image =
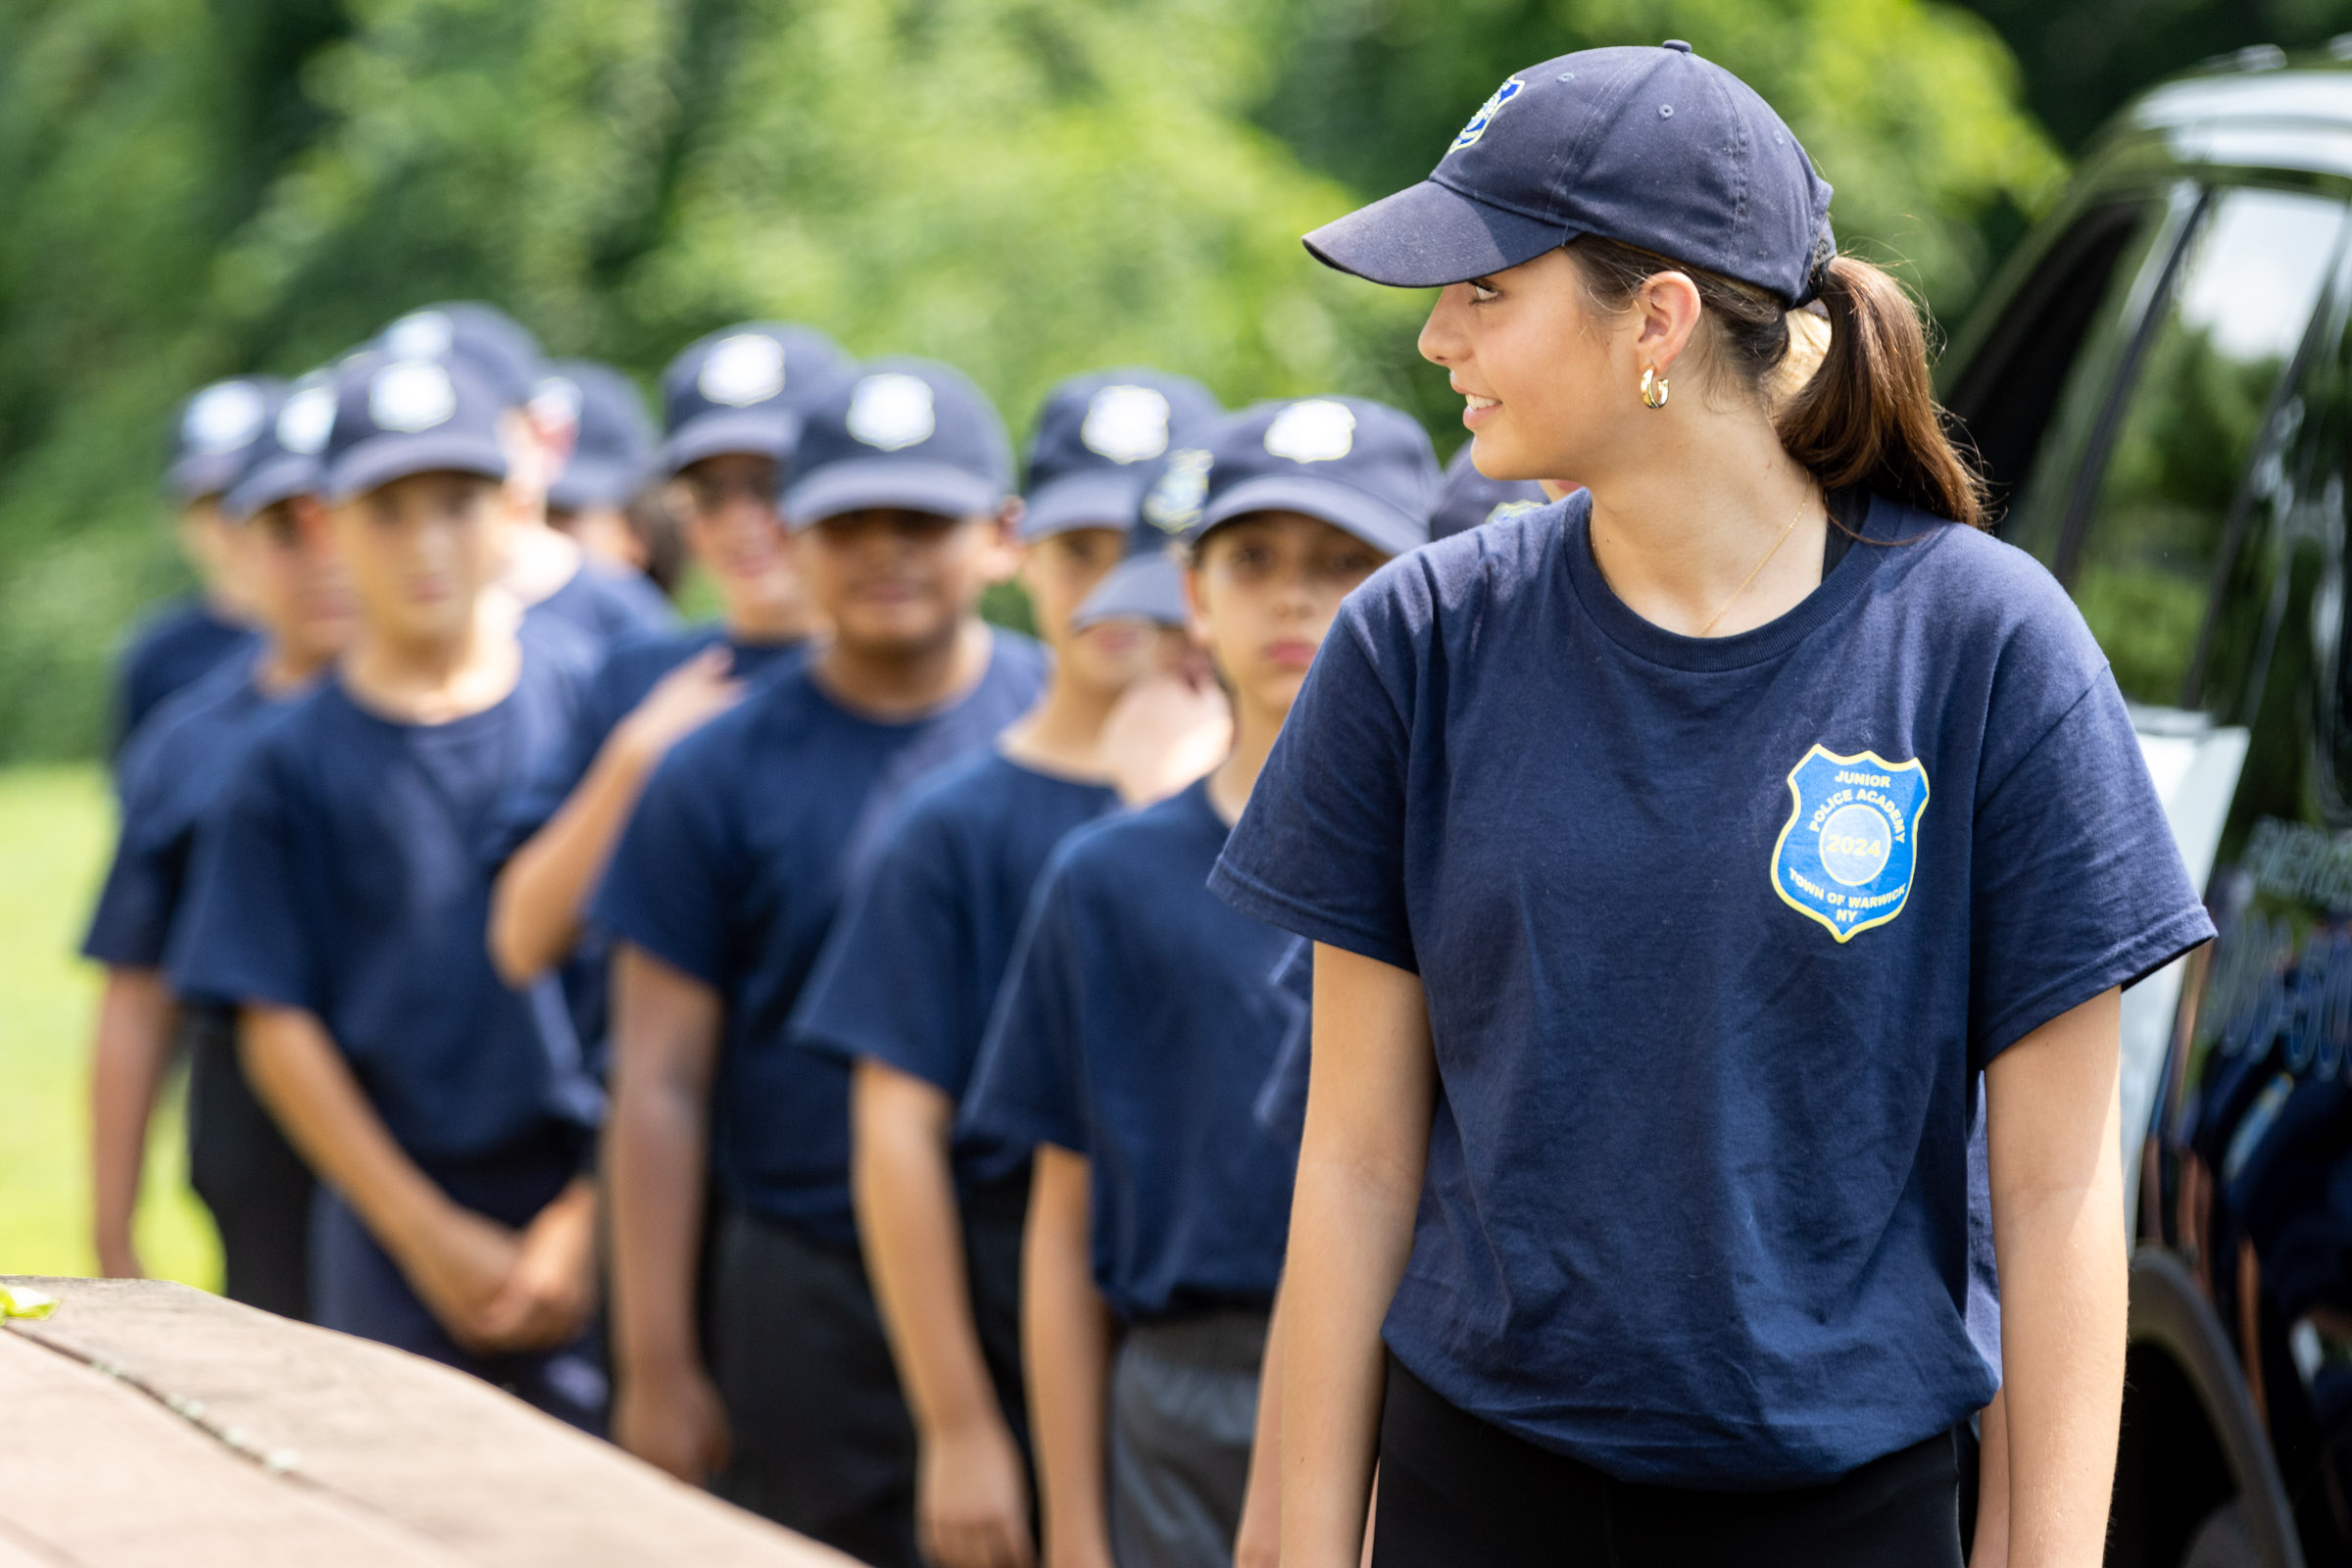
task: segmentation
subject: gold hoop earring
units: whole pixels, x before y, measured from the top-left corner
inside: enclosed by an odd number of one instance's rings
[[[1668,403],[1669,385],[1667,378],[1658,375],[1655,367],[1644,368],[1640,385],[1642,400],[1646,408],[1653,410],[1662,409]]]

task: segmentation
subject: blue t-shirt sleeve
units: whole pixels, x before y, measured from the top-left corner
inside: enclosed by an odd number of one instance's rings
[[[171,834],[160,821],[168,807],[168,776],[157,771],[152,746],[134,746],[125,753],[116,780],[121,825],[116,852],[95,906],[81,950],[84,956],[113,967],[157,967],[164,962],[172,920],[183,889],[187,848],[184,838]]]
[[[597,925],[710,986],[722,989],[726,981],[727,926],[739,856],[733,855],[717,788],[721,775],[708,765],[708,748],[693,744],[710,734],[706,731],[673,749],[656,770],[619,842],[589,912]]]
[[[1010,1146],[1048,1144],[1084,1154],[1091,1151],[1086,1129],[1080,1004],[1082,957],[1067,878],[1051,868],[1035,895],[962,1103],[961,1135]]]
[[[324,936],[318,912],[304,907],[304,858],[298,843],[298,807],[280,760],[266,748],[248,757],[220,802],[199,828],[182,916],[175,924],[168,963],[173,990],[181,996],[323,1010],[321,964],[316,945]]]
[[[1414,655],[1407,624],[1423,599],[1406,558],[1347,601],[1322,646],[1260,778],[1210,878],[1210,889],[1229,904],[1279,928],[1407,970],[1418,970],[1405,895],[1405,795]]]
[[[1978,1068],[2036,1028],[2111,988],[2130,984],[2214,935],[2214,928],[2188,877],[2115,680],[2102,662],[2084,689],[2037,735],[2020,736],[2024,755],[1981,782],[1972,836],[1972,947],[1971,1054]]]
[[[960,1096],[970,1071],[974,1032],[968,896],[959,896],[953,877],[952,848],[923,816],[906,819],[885,845],[829,938],[812,975],[798,1021],[798,1038],[808,1047],[845,1059],[874,1058],[928,1082],[951,1096]]]

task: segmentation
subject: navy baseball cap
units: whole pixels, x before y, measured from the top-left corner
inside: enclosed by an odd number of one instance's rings
[[[1207,449],[1210,459],[1199,480],[1198,512],[1176,531],[1193,547],[1212,529],[1247,514],[1280,510],[1314,515],[1393,557],[1428,543],[1430,514],[1441,480],[1430,438],[1418,421],[1398,410],[1364,399],[1318,397],[1256,405],[1227,422]],[[1171,508],[1170,518],[1181,515],[1183,496],[1161,492],[1150,497]]]
[[[1155,465],[1137,503],[1124,557],[1090,593],[1070,619],[1074,629],[1107,619],[1138,619],[1180,628],[1189,622],[1189,608],[1175,546],[1200,518],[1213,458],[1209,445],[1177,448]],[[1212,443],[1225,420],[1220,418],[1205,435]]]
[[[700,460],[724,454],[752,454],[789,463],[806,415],[851,369],[852,362],[830,338],[809,327],[776,321],[751,321],[710,333],[683,350],[664,370],[662,386],[665,438],[659,460],[662,471],[672,474]]]
[[[335,373],[331,367],[312,370],[294,382],[261,437],[249,449],[247,464],[222,500],[222,514],[231,522],[242,524],[272,505],[322,489],[322,456],[335,416]]]
[[[1506,481],[1488,478],[1472,463],[1473,443],[1465,443],[1446,467],[1440,493],[1431,517],[1430,536],[1433,541],[1465,532],[1480,525],[1547,505],[1548,499],[1541,485],[1533,481]]]
[[[324,494],[338,502],[419,472],[452,471],[504,480],[509,469],[499,436],[499,421],[509,407],[465,361],[454,359],[394,359],[372,350],[350,358],[337,370],[334,416],[323,451]]]
[[[567,511],[624,507],[642,487],[649,472],[657,440],[653,422],[636,384],[614,368],[584,360],[555,363],[532,395],[531,410],[546,424],[568,424],[574,432],[570,454],[548,489],[547,505]]]
[[[899,509],[957,517],[998,510],[1012,489],[1011,452],[1003,421],[985,396],[962,372],[934,362],[896,357],[867,363],[843,379],[808,416],[793,456],[793,469],[780,506],[789,527],[798,529],[842,514],[872,508]]]
[[[216,381],[198,390],[180,405],[175,418],[173,455],[168,470],[168,482],[184,504],[223,493],[234,483],[255,442],[265,434],[283,394],[283,383],[270,377],[246,376]]]
[[[1429,178],[1307,234],[1307,250],[1331,267],[1394,287],[1443,286],[1507,270],[1584,234],[1598,235],[1763,289],[1794,308],[1817,294],[1819,270],[1836,252],[1828,213],[1832,193],[1778,114],[1740,79],[1675,39],[1660,47],[1614,47],[1580,51],[1523,70],[1501,84],[1457,135]]]
[[[1187,378],[1146,368],[1122,368],[1069,377],[1053,389],[1041,411],[1028,455],[1026,504],[1018,532],[1024,541],[1078,528],[1120,526],[1135,515],[1144,488],[1167,451],[1198,443],[1223,411],[1206,389]]]
[[[544,376],[543,353],[534,335],[503,311],[482,302],[456,301],[433,304],[405,314],[386,326],[371,346],[392,360],[455,360],[464,362],[505,407],[523,408]]]

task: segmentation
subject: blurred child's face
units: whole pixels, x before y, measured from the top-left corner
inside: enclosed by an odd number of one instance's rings
[[[590,558],[626,570],[642,572],[648,562],[648,552],[622,509],[600,507],[549,511],[549,524],[573,539]]]
[[[1197,630],[1241,706],[1279,715],[1287,713],[1343,599],[1385,562],[1386,556],[1343,530],[1317,518],[1291,512],[1252,513],[1217,526],[1202,541],[1187,583]]]
[[[1100,621],[1076,631],[1068,624],[1086,599],[1125,556],[1126,534],[1122,528],[1091,527],[1051,534],[1024,549],[1018,576],[1031,601],[1040,637],[1054,650],[1062,672],[1088,686],[1107,692],[1121,691],[1149,670],[1152,650],[1151,628],[1143,623],[1123,620]]]
[[[372,633],[406,643],[452,643],[471,633],[478,595],[497,577],[501,492],[497,480],[446,471],[402,477],[333,508],[333,534],[359,606],[360,621]]]
[[[270,506],[230,532],[233,566],[246,588],[249,610],[288,662],[308,670],[337,656],[353,628],[354,603],[344,563],[333,544],[324,511],[314,497],[302,496]]]
[[[808,593],[775,505],[781,469],[773,459],[752,454],[718,454],[687,466],[670,488],[670,501],[689,551],[711,576],[726,615],[773,618],[804,614]]]
[[[919,654],[948,644],[989,584],[1005,579],[1011,564],[1004,518],[990,513],[958,517],[898,509],[868,509],[828,517],[801,530],[794,538],[795,556],[818,612],[830,621],[838,644],[858,652],[887,656]]]

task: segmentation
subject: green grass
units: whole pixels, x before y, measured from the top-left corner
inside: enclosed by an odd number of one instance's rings
[[[87,1070],[91,1026],[101,974],[75,953],[113,841],[114,813],[103,770],[87,764],[0,769],[0,1273],[82,1275],[96,1268],[89,1238]],[[218,1244],[208,1217],[187,1187],[179,1087],[175,1082],[155,1119],[137,1235],[143,1260],[153,1274],[216,1290],[219,1283]]]

